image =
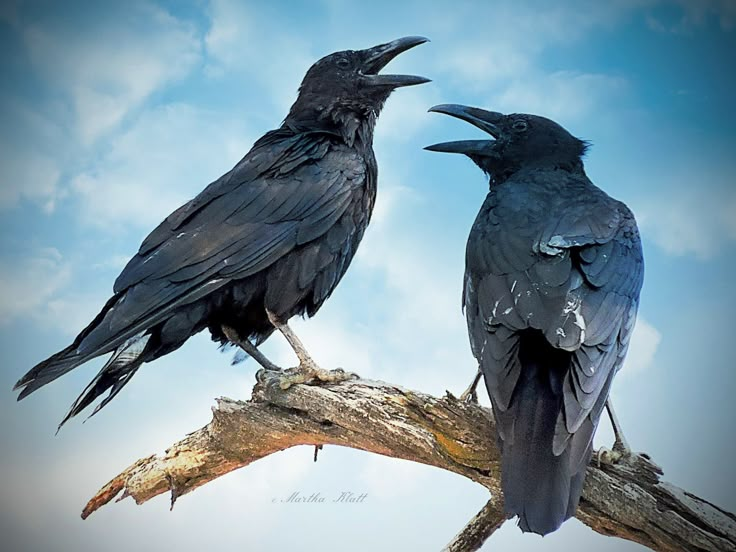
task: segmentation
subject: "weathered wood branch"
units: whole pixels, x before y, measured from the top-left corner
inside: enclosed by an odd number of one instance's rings
[[[475,551],[481,548],[483,544],[508,518],[504,511],[503,498],[502,493],[493,493],[491,497],[484,507],[469,521],[463,529],[441,552],[458,552]]]
[[[476,550],[504,520],[500,487],[499,454],[493,435],[493,418],[490,410],[478,405],[462,403],[450,395],[439,398],[374,381],[358,380],[323,386],[297,385],[282,391],[277,374],[261,371],[249,402],[219,399],[211,422],[170,447],[164,454],[140,459],[108,483],[89,501],[82,514],[83,519],[118,495],[118,500],[130,496],[139,504],[168,491],[172,501],[206,483],[261,458],[296,445],[339,445],[430,465],[460,474],[488,488],[493,498],[444,550],[455,552]],[[659,551],[736,551],[736,517],[702,499],[660,480],[661,470],[644,454],[634,455],[615,465],[590,465],[577,517],[597,532],[634,541]]]

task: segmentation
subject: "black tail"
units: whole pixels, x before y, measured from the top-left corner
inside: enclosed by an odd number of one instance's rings
[[[73,344],[68,347],[35,366],[19,380],[15,383],[14,390],[21,390],[18,397],[18,401],[24,398],[41,387],[49,383],[90,359],[89,357],[80,355],[76,352],[76,344]]]
[[[57,431],[70,419],[81,412],[109,389],[109,393],[95,408],[90,417],[94,416],[98,412],[115,397],[120,390],[127,384],[147,357],[144,353],[151,334],[134,336],[118,348],[96,376],[84,390],[72,405],[69,411],[59,425]]]
[[[587,421],[570,438],[560,456],[553,453],[553,442],[557,420],[563,409],[563,379],[570,366],[570,353],[551,347],[540,334],[540,338],[529,336],[522,338],[519,351],[521,370],[509,410],[501,413],[499,422],[504,425],[505,440],[501,441],[502,453],[502,484],[506,510],[509,516],[518,516],[520,528],[524,531],[545,535],[557,529],[567,519],[575,514],[582,489],[586,468],[592,453],[593,424]]]
[[[21,400],[43,386],[51,382],[80,365],[102,354],[109,352],[113,348],[103,349],[98,349],[82,354],[78,352],[79,347],[83,340],[97,327],[120,297],[116,295],[110,298],[96,317],[75,339],[71,345],[35,366],[16,382],[13,390],[21,390],[17,400]]]
[[[119,345],[104,344],[87,352],[80,353],[80,345],[89,334],[96,329],[105,315],[117,301],[117,297],[112,297],[93,321],[78,335],[73,344],[35,366],[15,383],[14,390],[20,390],[18,401],[80,365],[98,356],[113,351],[112,356],[73,404],[65,417],[59,425],[59,430],[67,420],[78,414],[109,389],[109,394],[95,409],[91,415],[95,414],[111,400],[130,379],[144,361],[150,357],[150,351],[145,351],[151,335],[142,332],[128,339]]]
[[[104,393],[109,392],[94,410],[92,416],[111,401],[129,381],[143,363],[153,360],[178,348],[192,335],[205,328],[207,316],[206,306],[202,304],[174,311],[175,302],[168,305],[164,310],[150,314],[139,319],[134,317],[137,310],[125,311],[127,292],[111,297],[98,315],[76,338],[73,344],[34,367],[16,383],[15,389],[20,390],[18,401],[80,365],[99,356],[112,353],[111,357],[74,403],[58,428],[89,406]],[[190,294],[176,300],[184,302],[192,298]]]

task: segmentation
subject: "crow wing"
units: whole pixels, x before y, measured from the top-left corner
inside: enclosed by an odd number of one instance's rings
[[[315,239],[327,232],[345,211],[355,194],[365,184],[366,170],[364,161],[354,150],[350,150],[328,133],[293,133],[287,129],[279,129],[264,136],[232,170],[210,185],[196,197],[173,213],[144,240],[137,255],[133,257],[115,282],[114,289],[118,300],[79,346],[80,354],[107,352],[144,329],[161,321],[175,308],[203,297],[235,280],[246,278],[264,269],[300,245]]]
[[[553,347],[571,352],[572,361],[563,381],[564,407],[558,418],[553,445],[555,455],[563,451],[570,437],[589,416],[595,428],[613,375],[621,367],[633,329],[643,277],[643,259],[638,231],[633,215],[625,205],[612,199],[582,176],[569,176],[562,181],[559,171],[539,171],[524,175],[525,183],[511,179],[490,192],[472,228],[466,251],[466,271],[463,297],[472,349],[483,371],[494,408],[504,412],[510,407],[521,369],[519,354],[520,331],[530,328],[540,330]],[[502,439],[511,432],[508,419],[498,427]]]

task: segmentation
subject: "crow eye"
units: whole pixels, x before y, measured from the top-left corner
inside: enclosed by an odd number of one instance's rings
[[[350,63],[347,59],[343,58],[339,58],[336,63],[339,68],[344,69],[350,67]]]
[[[513,123],[512,127],[514,130],[521,131],[525,131],[528,127],[526,121],[521,120],[517,120],[517,121]]]

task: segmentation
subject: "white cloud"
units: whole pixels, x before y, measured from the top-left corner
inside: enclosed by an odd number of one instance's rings
[[[518,112],[540,114],[559,121],[570,121],[581,120],[598,111],[599,107],[624,92],[628,86],[624,78],[604,74],[584,73],[569,71],[559,71],[549,74],[531,74],[523,78],[512,80],[488,101],[488,105],[501,112]]]
[[[40,248],[28,257],[7,256],[0,259],[0,326],[10,323],[17,319],[30,319],[40,327],[53,329],[66,337],[73,336],[83,329],[95,316],[109,296],[109,290],[85,288],[82,292],[78,289],[79,281],[73,285],[73,278],[80,276],[75,269],[73,259],[65,258],[56,248]]]
[[[50,248],[38,250],[34,257],[20,258],[5,257],[0,260],[0,325],[9,323],[17,317],[32,314],[45,306],[48,300],[61,288],[68,282],[71,274],[70,266],[56,249]]]
[[[399,461],[379,455],[373,454],[365,458],[362,469],[357,478],[372,498],[395,501],[409,499],[421,490],[431,474],[430,470],[421,468],[414,463],[406,461]]]
[[[312,42],[305,38],[305,34],[292,32],[279,21],[258,14],[256,5],[229,0],[212,0],[209,12],[211,25],[205,37],[205,45],[208,58],[206,70],[211,77],[222,77],[227,73],[229,79],[234,72],[246,73],[250,81],[266,88],[266,96],[277,113],[283,117],[295,99],[297,90],[303,76],[319,55],[313,53]]]
[[[450,84],[465,91],[466,96],[453,101],[505,112],[537,113],[565,122],[584,120],[604,106],[609,112],[614,99],[626,96],[628,84],[624,76],[582,71],[575,67],[558,66],[551,68],[546,65],[545,54],[552,48],[577,44],[594,31],[608,29],[634,9],[646,4],[649,0],[631,0],[597,4],[593,9],[579,2],[565,2],[545,5],[543,10],[533,4],[501,1],[482,7],[477,5],[457,6],[447,16],[450,21],[447,29],[439,31],[452,33],[452,40],[437,49],[433,72],[436,81]],[[456,37],[456,28],[461,25],[464,30],[462,37]],[[492,32],[487,30],[487,21],[493,21]]]
[[[437,244],[421,247],[415,236],[407,235],[397,238],[409,215],[422,200],[412,189],[397,185],[384,178],[374,218],[345,279],[315,318],[307,320],[291,319],[290,324],[317,363],[328,370],[339,367],[371,379],[380,379],[426,392],[442,395],[446,389],[458,394],[470,383],[477,365],[470,352],[465,324],[460,305],[460,292],[462,277],[462,246],[457,248],[456,263],[446,262],[448,251],[438,251]],[[263,352],[277,364],[286,367],[296,365],[296,356],[278,332],[263,346]]]
[[[701,260],[707,260],[715,256],[720,250],[736,241],[736,191],[724,187],[721,191],[706,193],[702,193],[702,189],[680,188],[673,186],[666,196],[660,196],[655,200],[643,201],[637,211],[637,216],[644,236],[653,241],[667,253],[676,256],[692,255]],[[697,180],[709,181],[700,174]]]
[[[128,13],[111,12],[106,20],[96,20],[94,26],[56,27],[38,23],[23,29],[24,40],[34,67],[70,97],[77,117],[76,128],[83,143],[90,144],[102,135],[115,128],[131,110],[136,108],[157,89],[188,74],[201,57],[199,40],[192,26],[173,17],[159,8],[146,4],[135,4]]]
[[[210,14],[211,26],[205,37],[205,42],[207,53],[216,62],[225,66],[235,66],[243,63],[241,56],[246,49],[236,47],[255,29],[259,27],[258,23],[250,13],[251,8],[242,3],[226,0],[213,0],[210,4]]]
[[[661,333],[653,326],[641,317],[639,317],[636,324],[631,340],[625,364],[619,375],[620,378],[622,374],[626,376],[640,373],[651,367],[662,337]]]
[[[521,74],[528,69],[531,64],[530,55],[509,45],[497,46],[499,45],[488,46],[475,43],[463,43],[448,47],[446,54],[439,54],[438,63],[439,67],[452,76],[450,78],[470,84],[475,88],[485,88],[491,83]]]
[[[21,147],[3,137],[0,137],[0,209],[14,207],[22,198],[40,203],[46,212],[53,211],[57,194],[57,185],[60,175],[60,170],[53,158],[33,150]]]
[[[80,202],[80,217],[86,223],[115,232],[123,225],[151,229],[178,206],[198,193],[208,184],[231,168],[250,147],[250,139],[246,138],[232,114],[217,113],[199,109],[183,104],[174,104],[143,112],[132,127],[114,139],[107,154],[90,168],[74,177],[71,194]]]
[[[75,336],[90,323],[102,308],[111,292],[83,291],[71,291],[71,292],[54,294],[37,312],[33,313],[38,323],[56,330],[67,338]]]
[[[97,269],[103,270],[110,269],[117,271],[121,271],[127,264],[131,257],[124,255],[114,255],[109,257],[104,258],[92,265],[92,268]]]
[[[528,73],[534,73],[540,64],[538,58],[551,46],[574,43],[595,29],[610,27],[628,12],[642,2],[638,0],[622,2],[600,3],[593,8],[574,2],[564,2],[545,5],[543,10],[533,4],[507,1],[494,2],[483,7],[476,4],[455,5],[451,13],[442,14],[452,22],[442,32],[453,32],[462,25],[465,40],[458,40],[458,36],[453,36],[453,41],[437,52],[437,66],[452,80],[481,90],[493,85],[501,85],[509,79],[516,80]],[[488,21],[493,21],[492,31],[488,31]]]
[[[32,202],[39,205],[48,213],[52,212],[64,193],[59,184],[63,174],[65,158],[69,151],[69,141],[60,121],[49,115],[48,107],[30,103],[27,99],[13,98],[5,98],[5,102],[0,102],[0,116],[5,122],[4,133],[0,133],[0,210],[14,207],[22,200]]]
[[[400,89],[394,92],[387,101],[376,125],[375,142],[380,145],[384,141],[399,142],[406,142],[417,135],[432,122],[427,112],[430,107],[441,102],[441,97],[438,90],[430,85],[425,84],[407,89]]]
[[[333,309],[325,309],[319,316],[318,320],[308,321],[293,319],[290,324],[316,362],[325,369],[342,368],[347,371],[356,373],[369,379],[374,372],[373,364],[376,360],[373,339],[373,335],[360,332],[360,328],[355,327],[347,313],[337,312]],[[297,365],[297,359],[292,349],[281,335],[277,333],[270,339],[267,356],[278,365],[284,367],[291,367]]]
[[[130,112],[138,108],[157,90],[185,76],[200,58],[200,44],[193,27],[148,4],[136,3],[121,13],[111,12],[89,24],[67,26],[37,18],[30,26],[24,22],[22,9],[11,10],[33,68],[53,91],[54,99],[47,102],[5,97],[2,116],[13,131],[0,137],[0,209],[14,207],[21,199],[37,203],[49,214],[68,191],[64,188],[66,173],[79,165],[85,154],[84,146],[88,146],[101,136],[117,128]]]

